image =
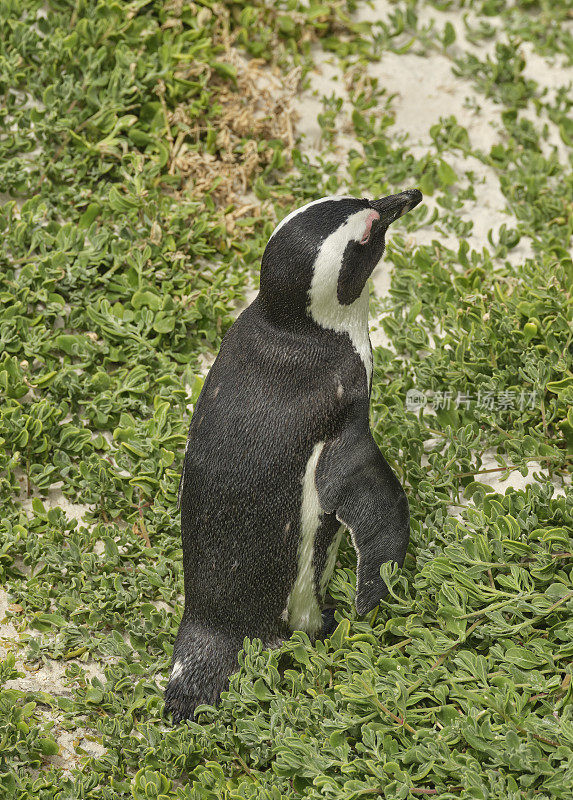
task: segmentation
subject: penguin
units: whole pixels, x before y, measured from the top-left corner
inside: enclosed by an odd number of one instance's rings
[[[260,638],[267,648],[277,647],[296,630],[305,631],[313,640],[323,635],[323,605],[342,533],[347,528],[357,555],[356,610],[361,616],[375,608],[388,591],[380,575],[380,565],[390,561],[402,566],[409,539],[409,508],[405,491],[375,443],[368,423],[372,375],[372,353],[368,329],[369,277],[383,256],[388,225],[420,203],[422,192],[412,189],[374,201],[346,196],[325,197],[298,208],[279,222],[266,245],[261,262],[259,294],[228,330],[196,404],[190,426],[179,490],[183,552],[185,607],[174,646],[170,676],[165,693],[165,709],[175,722],[192,717],[198,704],[216,704],[235,670],[245,637]]]

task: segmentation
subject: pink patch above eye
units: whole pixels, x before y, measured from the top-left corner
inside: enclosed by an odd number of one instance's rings
[[[377,211],[371,210],[366,219],[365,226],[365,230],[363,235],[360,241],[360,244],[366,244],[369,240],[371,232],[372,225],[374,221],[381,219]]]

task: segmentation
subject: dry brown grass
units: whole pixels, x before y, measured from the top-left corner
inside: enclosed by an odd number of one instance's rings
[[[213,46],[222,48],[223,52],[217,60],[235,69],[236,81],[234,85],[223,79],[210,64],[199,61],[182,63],[178,75],[186,80],[201,80],[213,94],[220,112],[210,116],[209,120],[192,117],[184,104],[169,112],[164,105],[168,128],[170,174],[182,176],[182,190],[199,198],[208,192],[220,208],[233,203],[248,192],[254,179],[272,159],[273,151],[264,141],[279,140],[283,146],[283,155],[289,160],[295,143],[294,130],[296,118],[292,103],[300,84],[301,67],[294,68],[285,76],[261,59],[246,59],[234,45],[235,35],[229,32],[229,10],[221,5],[213,6],[213,12],[206,8],[198,9],[198,16],[217,14]],[[207,150],[204,144],[209,129],[217,130],[214,145]],[[181,2],[174,2],[169,6],[174,18],[166,24],[176,24]],[[256,211],[255,205],[243,203],[234,216]]]

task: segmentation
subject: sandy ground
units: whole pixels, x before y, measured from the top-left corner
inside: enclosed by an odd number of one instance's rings
[[[371,64],[368,70],[390,94],[396,94],[393,104],[396,136],[406,134],[415,155],[423,154],[430,143],[429,129],[443,116],[452,114],[467,128],[473,147],[487,152],[498,139],[501,126],[499,107],[476,92],[471,84],[453,76],[449,59],[438,53],[423,55],[386,53],[380,62]],[[343,112],[340,116],[336,156],[343,163],[350,148],[357,146],[350,133],[348,114],[351,109],[345,89],[345,79],[333,57],[316,46],[314,55],[316,67],[310,78],[310,88],[301,93],[295,102],[300,119],[295,134],[301,137],[301,149],[313,160],[319,155],[321,130],[316,117],[322,110],[321,97],[334,94],[344,99]],[[496,174],[475,158],[453,160],[448,156],[455,171],[473,170],[478,177],[478,200],[466,204],[461,217],[474,220],[474,227],[469,242],[472,248],[479,249],[488,245],[488,233],[491,228],[496,232],[502,224],[513,227]],[[14,624],[16,617],[2,621],[10,610],[10,597],[0,588],[0,659],[10,650],[17,652],[17,668],[26,676],[9,682],[9,686],[30,691],[39,690],[56,695],[70,695],[64,676],[65,664],[52,661],[37,669],[25,664],[23,649],[19,646],[20,632]],[[103,752],[103,748],[83,730],[65,731],[56,724],[54,731],[60,745],[60,754],[53,763],[69,767],[77,763],[80,748],[94,755]],[[553,86],[566,83],[561,64],[552,65],[528,49],[527,73],[550,91]],[[423,24],[429,26],[433,19],[435,28],[440,31],[449,20],[457,31],[456,49],[476,52],[476,48],[465,39],[461,16],[427,7],[422,13]],[[547,473],[533,464],[526,479],[514,470],[504,482],[500,471],[479,475],[480,480],[503,494],[507,487],[521,488],[534,480],[534,472],[548,478]],[[60,506],[70,518],[82,519],[87,507],[68,502],[56,488],[43,500],[47,507]],[[361,20],[385,20],[393,6],[384,0],[378,0],[370,6],[362,6],[357,16]],[[388,268],[383,262],[374,275],[374,291],[379,296],[387,295],[390,278]],[[414,244],[428,243],[438,235],[431,227],[421,227],[411,235]],[[565,153],[556,128],[550,123],[549,145],[555,144],[564,159]],[[521,259],[531,252],[526,240],[511,252],[510,259]],[[373,345],[389,344],[373,319]],[[97,665],[81,663],[89,676],[102,674]],[[482,469],[494,469],[498,466],[493,453],[488,455]],[[257,291],[252,287],[245,302],[236,308],[238,314],[254,297]],[[213,360],[203,356],[202,371],[206,372]],[[451,236],[444,242],[457,250],[458,240]],[[25,512],[31,512],[31,498],[23,501]]]

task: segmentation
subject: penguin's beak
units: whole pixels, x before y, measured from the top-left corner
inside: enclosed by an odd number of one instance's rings
[[[376,200],[370,202],[371,207],[379,213],[382,221],[389,225],[403,215],[411,210],[421,202],[423,198],[422,193],[417,189],[410,189],[398,194],[392,195]]]

